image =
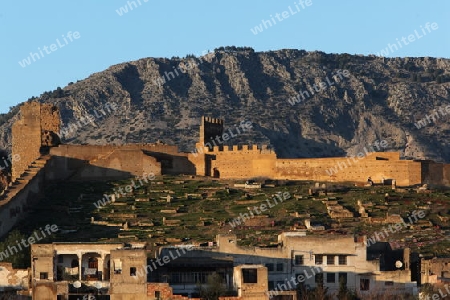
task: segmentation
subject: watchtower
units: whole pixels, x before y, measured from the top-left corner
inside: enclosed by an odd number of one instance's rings
[[[12,170],[12,181],[21,176],[31,163],[47,152],[49,147],[60,145],[60,140],[58,134],[60,130],[60,116],[59,109],[55,106],[51,104],[42,104],[38,102],[27,102],[20,107],[20,119],[15,122],[12,127],[12,151],[13,157],[18,157],[18,160],[13,163]]]

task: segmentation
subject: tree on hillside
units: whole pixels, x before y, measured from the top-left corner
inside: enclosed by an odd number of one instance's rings
[[[13,268],[17,268],[24,269],[30,266],[30,246],[26,247],[21,243],[22,239],[27,240],[28,237],[22,234],[21,234],[19,230],[12,230],[8,235],[3,242],[0,243],[0,257],[1,261],[6,262],[12,263]]]

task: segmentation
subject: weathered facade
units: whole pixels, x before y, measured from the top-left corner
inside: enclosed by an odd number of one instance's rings
[[[21,291],[28,290],[29,286],[29,270],[21,269],[13,269],[11,263],[7,263],[1,262],[0,265],[0,293],[6,291]]]
[[[203,260],[213,258],[232,258],[234,266],[234,286],[239,293],[237,283],[243,275],[235,268],[244,264],[247,267],[240,267],[241,271],[246,268],[258,269],[257,273],[261,271],[257,265],[264,266],[268,272],[267,279],[263,275],[255,275],[257,271],[252,271],[257,278],[267,280],[267,285],[260,284],[261,289],[254,293],[261,293],[266,286],[266,294],[275,296],[294,291],[300,283],[305,289],[321,286],[327,287],[331,294],[337,292],[342,284],[362,295],[383,294],[415,294],[417,283],[412,280],[409,249],[394,253],[385,248],[378,252],[376,248],[368,250],[365,237],[356,239],[350,236],[336,236],[328,235],[307,236],[293,232],[286,232],[279,235],[278,247],[262,248],[250,248],[238,247],[236,235],[230,234],[217,236],[217,246],[195,249],[183,256],[184,260],[191,259],[191,264],[199,263]],[[168,276],[167,281],[173,288],[176,293],[184,294],[193,293],[193,287],[182,281],[176,274],[182,272],[187,273],[196,271],[187,268],[183,269],[170,264],[167,268],[176,268],[177,272],[163,271]],[[169,247],[161,250],[160,256],[165,256],[174,249]],[[253,291],[254,286],[249,286],[247,292]],[[400,267],[397,261],[402,262]]]
[[[125,248],[124,244],[78,243],[55,243],[51,244],[32,244],[31,249],[31,287],[34,300],[62,299],[67,300],[72,295],[82,297],[90,294],[105,295],[102,299],[120,300],[147,299],[146,274],[142,271],[147,264],[147,255],[145,250],[141,248]]]

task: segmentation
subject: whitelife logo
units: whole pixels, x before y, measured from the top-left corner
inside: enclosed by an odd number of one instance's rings
[[[61,42],[59,38],[57,40],[56,38],[56,43],[51,44],[50,46],[46,46],[46,44],[42,49],[38,46],[38,53],[36,52],[30,52],[30,55],[21,61],[19,61],[19,65],[23,68],[24,68],[32,64],[32,62],[36,62],[36,61],[41,59],[46,55],[48,55],[64,47],[69,44],[69,41],[72,42],[75,40],[79,39],[81,36],[79,32],[77,31],[73,32],[69,31],[66,37],[64,34],[62,35],[64,43]]]
[[[427,31],[421,26],[420,27],[423,35],[419,35],[421,34],[416,30],[414,30],[414,34],[409,34],[407,38],[403,36],[400,40],[404,43],[403,44],[398,40],[400,39],[396,38],[397,44],[392,44],[388,43],[387,47],[383,49],[376,53],[377,56],[387,56],[391,54],[404,46],[406,46],[415,41],[418,40],[427,35],[427,32],[429,33],[433,32],[431,30],[436,30],[439,28],[437,23],[435,22],[432,23],[428,22],[424,25],[427,30]],[[409,43],[406,41],[408,39]]]
[[[115,201],[116,197],[118,198],[126,196],[126,193],[131,193],[134,189],[138,189],[144,185],[143,180],[145,183],[149,183],[149,179],[151,181],[155,179],[156,177],[154,173],[149,173],[151,174],[144,173],[142,177],[143,178],[136,177],[135,179],[131,180],[131,184],[130,184],[125,187],[125,191],[124,193],[124,188],[120,187],[116,190],[117,189],[113,189],[113,194],[108,195],[104,194],[102,199],[98,200],[98,201],[93,203],[96,208],[99,209],[110,203]],[[139,185],[138,186],[136,181],[134,180],[139,181]]]
[[[255,215],[259,215],[264,212],[268,209],[270,209],[274,207],[278,204],[292,197],[289,192],[286,192],[282,193],[280,192],[272,196],[273,203],[268,199],[265,200],[267,204],[267,205],[263,203],[259,207],[254,205],[253,209],[249,209],[250,216],[246,213],[240,213],[240,217],[236,218],[229,222],[230,226],[233,228],[240,225],[245,223],[246,221],[251,219],[255,217]]]
[[[286,19],[298,13],[303,9],[312,5],[312,0],[308,0],[304,1],[303,0],[299,0],[298,3],[294,1],[295,9],[294,8],[293,10],[291,6],[288,6],[288,11],[284,11],[280,14],[281,13],[276,13],[275,16],[279,23]],[[269,15],[271,20],[264,20],[263,18],[262,23],[261,23],[253,28],[250,29],[253,34],[256,35],[259,33],[262,33],[266,28],[266,30],[271,27],[277,24],[277,23],[273,15]],[[299,7],[301,6],[302,8]]]
[[[41,234],[40,238],[39,232],[35,232],[34,235],[30,236],[27,240],[23,239],[19,242],[20,241],[16,241],[17,245],[15,246],[8,246],[6,250],[2,252],[0,252],[0,261],[3,261],[3,259],[8,258],[11,254],[11,256],[23,250],[22,247],[26,248],[35,243],[45,238],[49,235],[58,231],[58,226],[54,224],[49,226],[49,224],[45,226],[45,231],[41,228],[39,229]],[[15,247],[18,246],[19,250]],[[14,254],[13,252],[14,249]]]
[[[246,121],[244,120],[242,121],[241,121],[239,126],[235,125],[236,134],[233,134],[233,133],[230,127],[228,130],[229,134],[225,132],[220,136],[218,134],[214,139],[212,136],[210,141],[206,142],[204,146],[209,148],[212,149],[214,144],[215,147],[227,141],[231,138],[235,137],[240,134],[242,133],[239,129],[240,127],[243,132],[245,132],[251,129],[253,125],[250,121]],[[193,151],[190,152],[197,158],[198,154],[203,154],[203,148],[197,148]],[[215,141],[217,141],[217,145],[216,143]]]
[[[392,234],[398,232],[404,228],[407,228],[408,225],[411,225],[419,220],[418,217],[421,219],[425,217],[426,215],[424,211],[422,210],[419,211],[414,211],[410,214],[408,214],[408,218],[409,224],[408,224],[402,219],[402,223],[397,223],[392,226],[392,225],[383,228],[381,231],[377,232],[369,238],[367,238],[366,245],[368,247],[382,240],[385,240],[389,235],[388,229]],[[411,219],[414,218],[414,220]]]
[[[355,164],[357,163],[364,158],[376,152],[373,147],[369,145],[371,151],[368,151],[366,147],[363,148],[364,152],[359,152],[356,157],[360,160],[355,160],[355,156],[350,156],[352,157],[348,158],[347,159],[348,166],[345,162],[338,162],[335,166],[330,168],[326,170],[327,175],[331,176],[334,174],[338,173],[339,169],[342,170],[349,167],[351,165],[350,158],[352,159]],[[375,140],[374,145],[377,149],[377,151],[381,151],[380,147],[385,148],[389,145],[388,144],[386,140],[382,140],[381,142],[376,141]]]
[[[315,275],[319,274],[323,272],[322,268],[315,266],[314,267],[310,267],[311,275],[310,273],[309,275],[307,270],[303,270],[304,274],[298,274],[294,276],[293,276],[288,280],[286,280],[286,284],[282,284],[278,283],[276,288],[267,292],[269,299],[271,299],[275,296],[278,296],[280,292],[286,291],[293,290],[298,286],[298,284],[303,282],[307,279],[309,279],[315,277]],[[292,281],[292,286],[291,284]]]

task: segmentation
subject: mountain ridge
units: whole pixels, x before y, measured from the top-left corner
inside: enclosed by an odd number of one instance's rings
[[[450,105],[450,60],[441,58],[389,58],[343,54],[330,54],[291,49],[262,52],[255,52],[252,48],[221,47],[201,57],[145,58],[112,66],[85,79],[43,94],[34,100],[56,104],[60,107],[63,128],[97,112],[108,103],[117,103],[117,109],[78,127],[71,136],[62,139],[64,143],[113,144],[155,142],[178,145],[181,151],[192,152],[198,139],[198,129],[202,115],[225,119],[225,130],[244,120],[252,122],[253,130],[229,140],[229,144],[270,144],[279,157],[320,157],[354,155],[375,142],[384,140],[389,144],[385,151],[399,151],[404,158],[429,159],[441,162],[450,162],[450,154],[447,142],[450,132],[449,123],[444,115],[420,128],[414,125],[438,108]],[[1,126],[0,147],[10,150],[11,140],[11,125],[18,115],[13,111]],[[346,72],[348,76],[335,77],[337,72]],[[291,99],[302,99],[293,105]]]

